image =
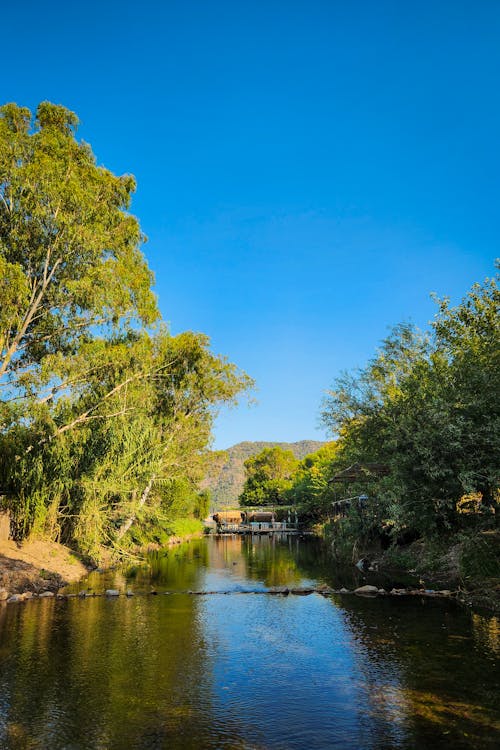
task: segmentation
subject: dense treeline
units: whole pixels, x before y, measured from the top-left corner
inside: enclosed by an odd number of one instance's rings
[[[240,501],[241,506],[258,506],[280,504],[284,504],[286,496],[292,485],[292,478],[298,466],[298,462],[291,450],[285,450],[279,446],[265,448],[257,455],[249,457],[244,463],[246,479]]]
[[[293,505],[300,507],[303,517],[319,520],[328,517],[330,496],[328,482],[337,464],[338,447],[336,441],[324,444],[316,451],[305,456],[302,460],[298,460],[290,450],[285,449],[280,445],[265,448],[255,455],[249,457],[244,463],[246,479],[239,500],[241,506],[274,506]]]
[[[429,334],[423,334],[410,325],[397,326],[365,368],[353,376],[345,375],[339,379],[325,401],[322,420],[331,432],[339,436],[339,458],[347,465],[358,461],[362,464],[381,463],[388,468],[387,476],[363,483],[372,499],[373,518],[390,525],[396,534],[408,528],[425,536],[457,527],[461,498],[476,493],[482,510],[488,519],[496,509],[500,482],[500,344],[499,292],[496,278],[475,285],[459,306],[451,307],[448,300],[438,301],[438,311]]]
[[[246,441],[238,443],[223,451],[212,452],[212,459],[202,483],[202,487],[210,491],[211,500],[215,508],[220,509],[227,507],[231,508],[238,503],[238,499],[243,490],[246,477],[244,463],[247,459],[259,453],[265,448],[272,448],[278,446],[283,449],[291,451],[299,461],[307,455],[317,450],[324,444],[320,441],[303,440],[292,443],[282,443],[262,441]]]
[[[176,518],[205,517],[208,497],[197,492],[216,406],[233,400],[251,384],[248,377],[225,359],[211,353],[207,336],[188,332],[173,337],[161,321],[152,285],[153,277],[140,248],[144,239],[137,220],[128,211],[135,184],[131,176],[118,177],[97,164],[89,145],[76,139],[77,117],[67,109],[45,102],[39,106],[34,119],[30,111],[10,103],[0,108],[0,493],[12,516],[13,532],[18,540],[32,533],[69,542],[93,559],[99,558],[103,545],[117,547],[158,538],[174,530]]]
[[[478,528],[494,527],[498,511],[500,476],[500,295],[497,277],[475,285],[459,305],[452,307],[448,300],[437,300],[438,310],[429,332],[423,333],[407,323],[396,326],[367,365],[357,372],[342,374],[323,402],[322,421],[335,441],[303,460],[292,475],[281,476],[282,491],[278,502],[298,504],[309,519],[326,520],[339,515],[334,525],[335,535],[351,549],[381,538],[391,541],[414,538],[428,539],[453,535],[472,523]],[[266,464],[269,473],[269,457],[262,454],[249,467],[243,500],[252,492],[257,499],[254,465],[261,466],[257,483],[263,500],[272,499],[266,488],[271,486],[261,464]],[[350,482],[342,482],[341,471],[353,465],[358,466]],[[363,503],[349,502],[339,509],[339,499],[367,495]]]

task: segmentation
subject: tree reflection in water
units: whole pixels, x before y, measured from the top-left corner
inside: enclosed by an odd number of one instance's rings
[[[128,566],[99,576],[94,574],[85,585],[97,591],[112,586],[132,589],[139,595],[111,600],[100,598],[36,601],[0,607],[0,746],[6,750],[26,748],[210,748],[367,748],[492,748],[498,746],[498,620],[456,608],[453,602],[412,598],[363,599],[356,597],[237,595],[241,591],[325,582],[338,586],[343,575],[323,546],[293,537],[226,538],[200,541],[152,555],[145,566]],[[234,591],[234,595],[193,596],[182,592],[149,597],[150,590],[178,592],[195,591]],[[360,581],[358,570],[349,572],[354,582]]]

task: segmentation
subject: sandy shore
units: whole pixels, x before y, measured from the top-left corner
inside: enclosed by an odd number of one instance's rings
[[[29,591],[36,593],[46,590],[56,590],[66,583],[76,581],[88,573],[88,570],[75,553],[69,548],[54,542],[36,541],[19,544],[13,541],[0,541],[0,589],[4,589],[11,594]]]

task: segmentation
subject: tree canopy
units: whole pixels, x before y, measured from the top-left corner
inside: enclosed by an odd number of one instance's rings
[[[373,478],[372,494],[378,511],[387,518],[396,530],[410,527],[421,533],[430,534],[440,529],[453,528],[457,520],[457,504],[466,493],[480,493],[485,511],[497,508],[497,495],[500,484],[500,296],[497,277],[475,285],[461,303],[453,307],[447,299],[437,300],[438,310],[429,335],[423,334],[410,325],[400,325],[395,328],[368,365],[353,376],[345,375],[338,379],[325,401],[322,416],[324,425],[339,438],[339,453],[345,466],[355,462],[382,462],[389,467],[389,475],[382,479]]]
[[[129,175],[118,177],[97,164],[89,144],[76,140],[77,117],[66,108],[43,102],[34,115],[12,103],[0,108],[0,485],[12,514],[14,535],[43,534],[73,543],[91,558],[98,559],[102,545],[121,546],[142,527],[156,533],[167,530],[179,513],[200,517],[207,500],[196,490],[211,437],[212,421],[220,403],[232,403],[252,381],[224,358],[211,353],[209,338],[189,331],[173,337],[161,321],[152,287],[153,277],[141,249],[144,240],[137,219],[128,212],[136,181]]]
[[[76,140],[77,117],[63,107],[44,102],[38,108],[34,119],[28,109],[10,103],[0,108],[0,379],[3,389],[17,397],[51,384],[52,374],[57,376],[61,356],[72,356],[81,341],[94,334],[97,328],[109,335],[125,326],[153,323],[159,317],[156,300],[151,288],[152,276],[140,248],[143,239],[137,219],[127,212],[136,181],[129,175],[118,177],[98,165],[88,144]]]
[[[291,487],[291,478],[298,465],[298,461],[291,451],[276,446],[272,448],[266,448],[256,455],[249,458],[244,462],[246,479],[242,494],[240,496],[240,504],[244,506],[282,504],[286,502],[286,491]]]

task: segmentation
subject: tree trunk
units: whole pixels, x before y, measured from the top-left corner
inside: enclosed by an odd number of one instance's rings
[[[144,505],[153,487],[154,482],[156,478],[156,473],[151,478],[140,497],[138,505],[134,513],[119,527],[116,538],[118,540],[122,538],[127,532],[135,521],[137,513]]]

